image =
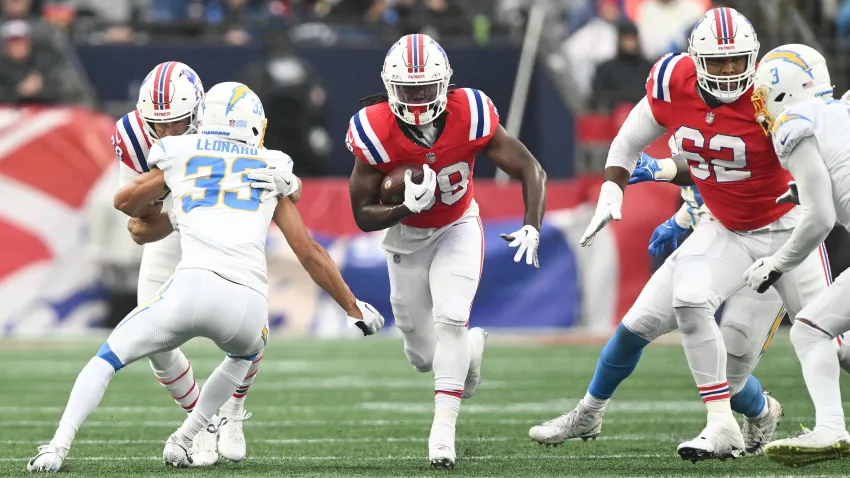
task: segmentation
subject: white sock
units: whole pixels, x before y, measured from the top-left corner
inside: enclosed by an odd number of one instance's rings
[[[224,361],[218,366],[205,383],[201,391],[197,404],[192,412],[177,431],[177,435],[184,440],[184,445],[188,443],[191,447],[191,442],[197,433],[206,426],[212,416],[227,400],[234,392],[237,386],[241,384],[251,364],[248,360],[226,357]]]
[[[769,410],[768,400],[765,400],[763,408],[761,412],[755,416],[756,417],[751,418],[747,418],[752,421],[759,420],[763,418],[768,414]]]
[[[835,348],[831,343],[833,339],[824,332],[808,325],[798,319],[792,327],[790,336],[802,368],[804,379],[816,411],[816,427],[827,427],[841,430],[845,429],[845,423],[841,400],[839,384],[839,363]]]
[[[200,390],[196,383],[190,363],[184,354],[178,348],[168,352],[159,353],[149,357],[150,365],[159,382],[169,392],[172,397],[187,413],[191,413],[200,395]]]
[[[234,416],[241,415],[244,410],[244,401],[249,389],[253,383],[257,375],[260,361],[263,357],[262,354],[252,362],[244,379],[233,394],[221,408],[221,414],[227,416]]]
[[[99,357],[93,357],[79,374],[71,392],[69,399],[57,430],[51,443],[66,449],[70,449],[71,444],[80,427],[90,414],[96,409],[116,371],[111,364]]]
[[[604,412],[605,408],[607,405],[610,399],[599,399],[591,395],[588,391],[582,401],[582,404],[584,408],[592,412],[597,413]]]
[[[462,397],[465,380],[469,370],[470,356],[470,350],[468,338],[468,330],[465,325],[461,323],[451,324],[440,322],[435,324],[437,342],[433,364],[433,368],[435,379],[435,427],[440,422],[442,426],[450,426],[454,428]]]

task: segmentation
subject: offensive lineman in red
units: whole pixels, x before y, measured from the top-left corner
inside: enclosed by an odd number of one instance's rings
[[[540,165],[519,140],[510,136],[500,124],[496,109],[484,92],[467,88],[448,90],[452,71],[442,46],[425,34],[403,36],[388,52],[381,75],[388,94],[353,115],[345,142],[356,158],[350,182],[350,194],[355,221],[363,231],[387,230],[383,245],[387,253],[393,313],[397,325],[404,337],[404,354],[418,372],[435,372],[435,414],[429,440],[429,459],[433,467],[453,467],[455,463],[455,425],[462,398],[472,397],[481,381],[481,365],[486,334],[481,328],[467,329],[471,306],[479,281],[483,259],[484,241],[472,181],[475,155],[483,151],[497,166],[522,183],[525,208],[524,227],[512,234],[502,236],[518,249],[514,259],[518,263],[524,254],[528,265],[538,267],[537,252],[541,223],[545,208],[545,174]],[[379,203],[379,191],[385,175],[401,165],[422,165],[425,176],[420,184],[414,183],[406,172],[403,205],[387,205]]]
[[[622,322],[631,333],[647,341],[679,327],[688,364],[708,412],[706,427],[697,438],[678,445],[679,456],[692,460],[735,457],[745,449],[741,431],[732,414],[730,397],[740,385],[727,383],[727,347],[762,346],[755,340],[726,345],[713,315],[723,301],[744,286],[744,274],[757,258],[772,254],[788,238],[801,217],[801,211],[789,204],[778,204],[775,199],[786,191],[790,175],[780,167],[771,143],[756,120],[750,100],[759,45],[753,27],[745,17],[733,9],[719,8],[708,11],[695,27],[689,39],[689,54],[669,54],[657,62],[647,81],[647,96],[633,109],[611,146],[596,212],[580,243],[588,247],[596,233],[612,220],[620,220],[623,193],[641,151],[666,132],[672,133],[681,156],[652,167],[654,179],[696,184],[705,202],[698,228],[653,276]],[[774,285],[792,318],[831,281],[824,250],[810,254],[799,270],[779,271],[763,260],[764,273],[778,278]],[[576,424],[593,422],[589,417],[603,409],[607,401],[585,397],[584,414],[557,428],[575,428]],[[758,318],[758,314],[737,318],[739,322]],[[802,62],[789,53],[785,61]]]

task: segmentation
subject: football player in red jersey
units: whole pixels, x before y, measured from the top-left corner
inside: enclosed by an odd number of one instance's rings
[[[793,205],[776,203],[776,198],[785,192],[790,176],[780,167],[770,142],[755,119],[750,99],[759,44],[751,22],[733,9],[719,8],[708,11],[695,27],[689,39],[689,54],[669,54],[657,62],[647,81],[647,96],[633,109],[611,146],[596,212],[580,243],[588,247],[596,233],[612,220],[620,220],[623,192],[642,150],[666,132],[672,133],[681,156],[667,161],[654,178],[696,184],[703,197],[706,209],[693,235],[654,274],[622,322],[630,334],[648,341],[667,331],[680,328],[686,358],[708,412],[708,425],[696,439],[678,445],[678,454],[688,460],[735,457],[746,448],[741,431],[732,414],[730,397],[742,384],[727,383],[727,348],[713,315],[720,304],[744,285],[743,274],[755,259],[774,252],[788,237],[802,215]],[[792,318],[827,285],[830,279],[823,248],[808,256],[803,265],[780,278],[775,285]],[[602,409],[608,401],[585,397],[579,415],[567,425],[593,422],[587,418]]]
[[[479,328],[466,330],[482,267],[484,243],[477,205],[473,197],[473,172],[475,155],[483,151],[497,166],[522,183],[525,208],[524,227],[505,237],[518,250],[514,259],[537,267],[539,232],[545,208],[545,174],[540,165],[520,141],[508,134],[500,124],[495,106],[482,91],[467,88],[448,90],[452,72],[444,49],[426,34],[403,36],[389,51],[381,73],[388,95],[359,111],[350,121],[346,142],[356,159],[350,181],[350,194],[355,221],[364,232],[388,229],[383,244],[387,254],[393,313],[397,325],[404,337],[404,354],[418,372],[435,372],[435,414],[429,440],[429,460],[434,467],[453,467],[455,462],[455,425],[461,398],[473,396],[481,380],[481,364],[486,333]],[[379,191],[385,175],[400,165],[422,165],[425,173],[421,184],[413,183],[408,172],[405,181],[405,201],[399,205],[380,204]]]

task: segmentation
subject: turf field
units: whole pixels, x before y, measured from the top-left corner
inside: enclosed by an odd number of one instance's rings
[[[152,377],[147,363],[137,363],[118,373],[98,410],[83,427],[65,465],[66,476],[294,476],[498,476],[522,477],[679,476],[848,476],[850,461],[825,463],[798,470],[781,467],[761,457],[693,464],[683,461],[674,453],[677,444],[701,431],[705,415],[678,344],[649,346],[635,374],[620,390],[608,410],[602,436],[597,441],[569,442],[564,447],[548,448],[533,444],[527,436],[528,427],[572,408],[584,392],[602,345],[570,346],[542,345],[492,336],[485,357],[485,383],[474,398],[463,403],[458,432],[458,467],[453,471],[428,469],[426,458],[432,406],[431,377],[414,373],[403,357],[400,339],[326,341],[273,339],[245,407],[255,415],[245,425],[250,457],[242,463],[227,463],[210,470],[167,470],[160,461],[164,441],[179,425],[183,414]],[[0,405],[0,476],[24,476],[26,460],[35,453],[37,445],[50,440],[76,375],[99,346],[100,341],[44,342],[0,341],[0,383],[5,384]],[[800,423],[813,426],[813,410],[800,375],[799,367],[785,331],[781,331],[757,372],[764,385],[783,403],[787,414],[781,426],[781,436],[799,432]],[[206,377],[218,363],[220,354],[206,342],[196,341],[183,348],[194,364],[196,377]],[[849,382],[844,380],[843,395],[850,396]]]

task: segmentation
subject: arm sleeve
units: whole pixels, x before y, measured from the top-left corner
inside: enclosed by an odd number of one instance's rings
[[[786,159],[789,170],[797,184],[801,206],[804,210],[803,217],[794,229],[790,237],[774,255],[775,266],[779,272],[786,272],[797,266],[814,250],[822,243],[834,226],[836,217],[832,195],[832,188],[829,173],[819,151],[816,141],[813,137],[806,137],[800,141]]]
[[[631,111],[611,145],[606,162],[606,167],[618,166],[627,169],[629,173],[633,172],[641,152],[665,133],[666,129],[656,121],[645,96]]]

